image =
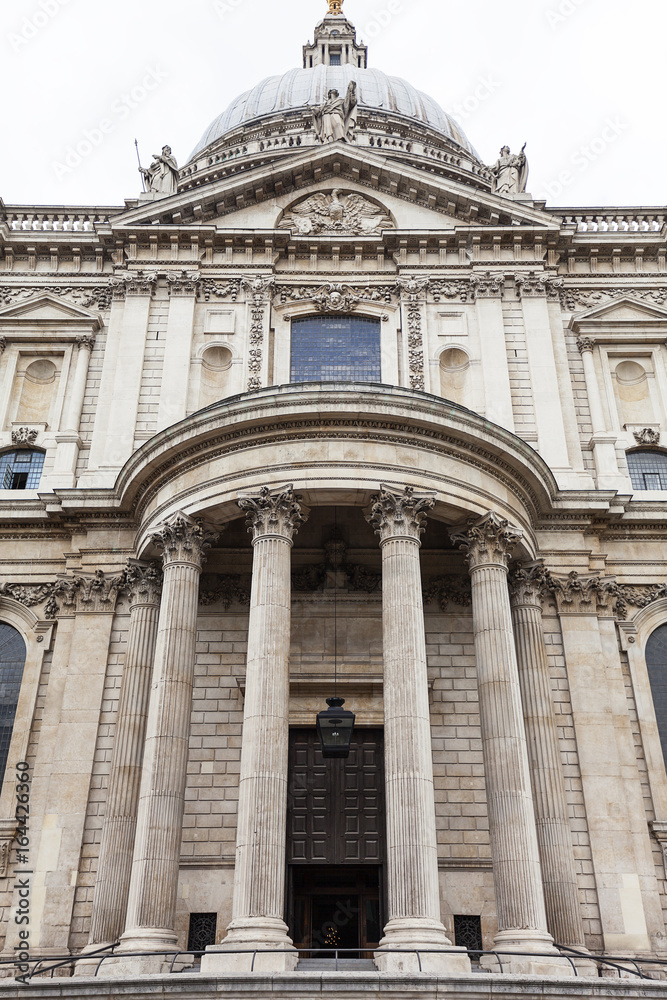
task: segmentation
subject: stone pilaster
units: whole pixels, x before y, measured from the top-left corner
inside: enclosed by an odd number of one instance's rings
[[[367,519],[381,538],[383,594],[384,705],[385,723],[385,766],[387,827],[388,923],[375,961],[384,972],[414,972],[420,967],[416,954],[383,954],[382,949],[427,949],[452,948],[441,921],[429,702],[420,560],[420,538],[425,529],[427,514],[435,504],[433,498],[415,495],[410,487],[399,494],[384,486],[374,498]],[[421,954],[421,969],[444,974],[468,972],[470,967],[466,953],[439,953]]]
[[[466,551],[472,580],[473,614],[484,763],[498,921],[498,932],[493,947],[501,951],[553,952],[554,958],[509,957],[502,962],[507,971],[528,974],[566,974],[548,933],[522,708],[507,577],[510,553],[523,534],[494,512],[469,526],[466,532],[453,535],[453,541]]]
[[[174,923],[192,700],[199,581],[205,554],[214,538],[200,524],[183,514],[176,514],[152,536],[152,542],[163,551],[163,587],[158,626],[152,685],[147,725],[126,927],[119,952],[161,950],[174,947],[177,942]],[[164,959],[121,959],[115,966],[109,963],[108,975],[163,971]]]
[[[253,954],[232,954],[235,949],[260,949],[269,953],[257,956],[253,966],[256,972],[293,971],[298,959],[283,918],[284,908],[289,724],[289,660],[291,604],[291,550],[294,536],[308,515],[290,486],[279,492],[264,487],[258,496],[241,498],[238,505],[247,512],[247,525],[253,536],[253,562],[239,800],[233,914],[225,941],[202,957],[202,973],[211,974],[227,971],[250,971]]]
[[[156,567],[131,563],[125,573],[125,589],[130,599],[130,624],[119,703],[106,809],[102,833],[89,940],[90,951],[117,941],[124,929],[130,883],[142,765],[161,596],[162,572]]]
[[[608,430],[596,368],[594,354],[596,345],[593,339],[586,337],[580,337],[577,343],[582,359],[593,433],[590,442],[596,466],[598,488],[604,490],[620,490],[627,493],[628,480],[620,474],[616,452],[617,433]]]
[[[515,570],[510,579],[511,604],[534,806],[548,929],[558,943],[579,949],[585,945],[566,795],[551,688],[546,648],[542,626],[542,594],[545,584],[546,572],[542,564]]]

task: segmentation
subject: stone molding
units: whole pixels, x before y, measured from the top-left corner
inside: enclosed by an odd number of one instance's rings
[[[438,303],[443,299],[453,299],[458,298],[463,303],[475,301],[476,291],[474,284],[469,280],[436,280],[431,282],[430,292],[435,302]]]
[[[13,446],[19,448],[31,448],[35,445],[39,432],[38,430],[27,426],[22,426],[12,431],[11,438]]]
[[[21,584],[1,583],[0,588],[0,597],[10,598],[28,608],[45,604],[43,615],[46,620],[54,620],[58,613],[59,607],[55,597],[56,583],[39,584],[33,585],[29,584],[25,585]]]
[[[275,293],[281,304],[300,301],[314,302],[319,311],[354,311],[360,303],[368,302],[382,304],[390,304],[395,294],[395,287],[386,285],[374,286],[362,286],[349,283],[328,283],[310,286],[304,285],[280,285],[276,287]]]
[[[454,544],[466,553],[466,561],[472,571],[482,565],[499,564],[508,569],[512,551],[523,536],[523,531],[515,527],[508,521],[494,512],[490,512],[482,518],[469,524],[466,531],[452,531],[451,538]]]
[[[165,568],[173,563],[182,562],[191,564],[201,568],[206,559],[206,554],[208,550],[218,537],[218,533],[211,531],[203,526],[201,521],[193,519],[183,513],[177,513],[160,527],[157,531],[152,533],[150,537],[151,542],[162,550],[163,566]]]
[[[238,499],[238,507],[246,512],[246,522],[248,529],[253,535],[253,542],[267,535],[280,536],[291,542],[301,525],[308,519],[309,511],[302,503],[302,497],[294,493],[292,484],[274,492],[268,487],[262,487],[258,496],[245,496]]]
[[[382,484],[380,492],[371,498],[371,505],[365,516],[366,521],[372,526],[376,534],[380,536],[381,544],[395,538],[406,538],[419,542],[422,534],[426,531],[427,514],[435,505],[435,499],[431,496],[416,494],[413,487],[406,486],[401,494]]]
[[[519,298],[539,297],[554,300],[558,300],[560,291],[564,284],[564,278],[558,278],[548,274],[531,271],[527,274],[519,274],[514,277]]]
[[[620,288],[587,289],[566,287],[560,291],[560,301],[564,310],[574,311],[579,307],[590,309],[615,299],[629,296],[635,299],[650,302],[656,305],[667,305],[667,291],[663,288],[656,289]]]
[[[659,844],[663,855],[663,864],[666,876],[667,874],[667,822],[658,820],[649,821],[649,826],[652,834]]]

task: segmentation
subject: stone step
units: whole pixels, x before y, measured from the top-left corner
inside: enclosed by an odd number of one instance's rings
[[[336,972],[336,959],[303,959],[298,962],[297,972]],[[353,972],[375,972],[376,970],[372,960],[351,959],[341,959],[338,960],[338,971]]]

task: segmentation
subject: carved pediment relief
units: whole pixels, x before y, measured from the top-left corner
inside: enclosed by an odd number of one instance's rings
[[[11,321],[12,324],[23,323],[40,325],[67,322],[84,323],[89,326],[94,324],[97,329],[101,325],[97,316],[83,308],[47,293],[12,304],[0,309],[0,324]]]
[[[395,223],[389,213],[381,204],[355,192],[345,193],[339,189],[334,189],[330,192],[318,192],[298,201],[287,208],[278,222],[278,228],[289,229],[300,235],[372,235],[379,234],[383,230],[396,228]]]

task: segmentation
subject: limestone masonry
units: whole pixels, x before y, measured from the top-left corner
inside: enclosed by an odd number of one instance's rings
[[[166,145],[137,180],[146,191],[118,207],[0,207],[0,873],[1,996],[230,996],[452,997],[467,993],[665,996],[667,889],[667,393],[667,209],[553,209],[529,195],[529,151],[503,148],[495,165],[484,165],[457,123],[430,97],[374,68],[339,0],[332,0],[297,68],[238,97],[210,126],[184,167]],[[314,725],[335,685],[356,720],[349,759],[323,760]],[[53,975],[32,977],[33,960],[68,959]]]

